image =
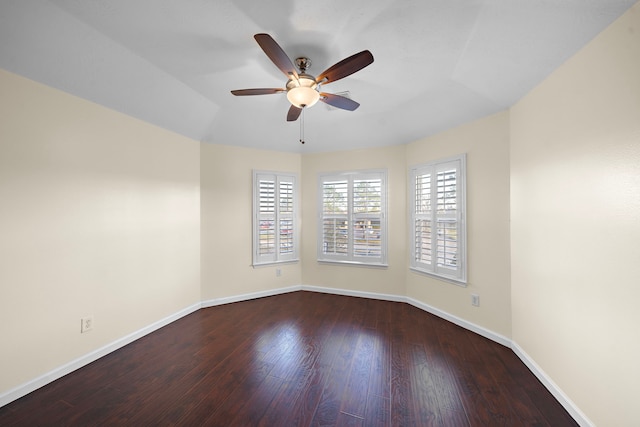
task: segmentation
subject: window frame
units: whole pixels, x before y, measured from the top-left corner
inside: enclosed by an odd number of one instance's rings
[[[466,154],[459,155],[419,164],[411,167],[408,174],[409,220],[410,269],[440,279],[465,287],[467,283],[467,242],[466,171]],[[450,212],[439,213],[437,208],[438,202],[438,174],[453,168],[456,172],[456,180],[455,213]],[[438,224],[447,224],[455,223],[456,247],[456,268],[438,263],[437,259],[446,259],[446,251],[440,251],[441,247],[446,246],[446,239],[439,240],[438,235]],[[429,232],[435,231],[436,237],[429,242],[431,262],[419,260],[417,255],[418,237],[418,221],[428,222]],[[417,178],[429,174],[429,199],[435,201],[431,206],[429,213],[420,212],[416,209],[417,191]],[[443,200],[446,204],[446,196]]]
[[[252,170],[252,179],[253,194],[252,203],[252,263],[253,267],[285,263],[294,263],[299,261],[299,226],[300,222],[299,207],[298,173],[257,170]],[[267,221],[271,218],[273,222],[273,253],[261,253],[260,239],[263,233],[261,225],[263,220]],[[261,181],[272,182],[274,186],[273,210],[271,214],[265,210],[261,210]],[[291,251],[284,252],[280,251],[286,243],[282,241],[282,226],[287,226],[288,234],[291,234],[290,243]],[[283,195],[290,192],[291,202],[282,205]],[[288,183],[292,184],[288,190],[280,185]],[[289,221],[288,225],[282,222]]]
[[[364,266],[387,267],[388,239],[388,230],[387,217],[388,213],[387,190],[388,175],[386,169],[367,170],[320,173],[318,177],[317,244],[317,261],[323,263],[351,264]],[[354,190],[356,181],[373,180],[380,179],[380,214],[354,212]],[[378,238],[380,242],[380,255],[376,257],[357,255],[357,250],[354,243],[356,232],[353,226],[356,222],[369,221],[370,233],[376,233],[375,226],[371,227],[372,219],[375,224],[379,219],[379,227]],[[324,250],[325,244],[324,221],[328,218],[347,220],[347,247],[346,254],[328,253]],[[347,181],[347,214],[338,214],[324,215],[324,184],[333,181],[338,182]],[[363,235],[368,231],[362,231]]]

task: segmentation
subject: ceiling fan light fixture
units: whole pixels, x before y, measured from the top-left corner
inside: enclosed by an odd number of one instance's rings
[[[317,103],[320,98],[320,95],[317,89],[318,85],[313,77],[305,74],[300,74],[298,80],[290,80],[287,85],[287,98],[291,104],[299,108],[308,108]]]

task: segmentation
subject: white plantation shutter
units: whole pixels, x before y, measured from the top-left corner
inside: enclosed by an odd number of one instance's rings
[[[354,179],[353,192],[353,247],[354,255],[358,257],[366,257],[377,258],[381,257],[381,209],[382,179],[378,178],[372,178],[368,179]]]
[[[466,272],[465,179],[465,155],[454,158],[413,167],[410,172],[411,229],[411,268],[466,284]]]
[[[285,257],[294,253],[294,204],[293,181],[287,180],[283,180],[283,178],[279,178],[278,182],[279,198],[279,216],[278,220],[279,228],[279,243],[278,247],[280,258]]]
[[[276,217],[275,204],[276,195],[275,188],[275,180],[263,176],[258,179],[259,196],[258,221],[259,225],[258,232],[259,236],[258,243],[258,256],[267,259],[275,253],[275,239],[276,241],[275,224]]]
[[[416,262],[428,265],[431,265],[433,253],[432,248],[431,217],[432,217],[431,204],[431,173],[424,173],[415,177],[415,201],[414,220],[415,224],[413,237],[414,239],[414,257]]]
[[[292,175],[268,172],[254,172],[254,225],[253,230],[254,246],[253,265],[296,260],[297,256],[297,220],[296,177]]]
[[[344,173],[337,175],[320,177],[320,202],[319,235],[318,260],[323,261],[360,263],[382,265],[386,264],[386,218],[386,173],[378,171],[357,173]]]
[[[437,255],[436,264],[437,268],[448,268],[455,269],[457,264],[458,243],[457,232],[458,228],[457,191],[457,168],[453,165],[444,164],[445,169],[438,171],[436,175],[437,189],[436,193],[437,203],[436,219],[437,223],[436,233],[437,239],[437,246],[436,251]]]
[[[348,188],[349,184],[348,180],[329,180],[322,183],[322,238],[323,244],[322,249],[322,253],[326,255],[332,255],[347,256],[349,243],[348,232],[349,223],[348,218],[349,203],[348,202]]]

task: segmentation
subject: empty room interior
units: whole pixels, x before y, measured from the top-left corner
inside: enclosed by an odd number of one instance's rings
[[[70,0],[8,1],[0,6],[0,416],[27,395],[192,315],[293,295],[339,296],[404,304],[487,339],[513,353],[580,426],[638,426],[640,287],[640,4],[627,0],[490,1],[457,2],[376,0],[372,2],[150,1],[85,2]],[[315,106],[288,96],[310,74]],[[268,92],[230,92],[254,88]]]

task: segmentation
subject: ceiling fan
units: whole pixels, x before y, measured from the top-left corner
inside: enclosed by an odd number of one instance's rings
[[[291,105],[287,115],[287,121],[296,121],[304,108],[308,108],[314,105],[318,100],[337,108],[352,111],[358,108],[360,104],[344,96],[319,91],[321,86],[346,77],[370,65],[374,60],[373,55],[367,50],[357,53],[335,64],[320,74],[317,78],[307,73],[312,61],[305,57],[296,58],[295,62],[299,72],[285,52],[270,35],[262,33],[254,35],[255,39],[265,53],[271,60],[288,78],[285,88],[263,88],[232,90],[232,94],[238,96],[274,94],[285,92]]]

